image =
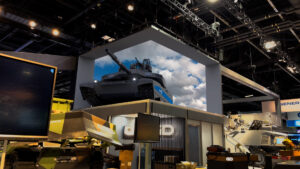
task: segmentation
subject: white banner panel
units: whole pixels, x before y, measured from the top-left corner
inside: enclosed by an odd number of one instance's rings
[[[281,100],[281,111],[284,112],[291,112],[300,111],[300,99],[290,99],[288,100]]]
[[[300,99],[290,99],[288,100],[283,100],[279,101],[281,102],[281,112],[300,112]],[[262,102],[262,112],[275,112],[275,102],[273,101],[265,101],[267,102]]]

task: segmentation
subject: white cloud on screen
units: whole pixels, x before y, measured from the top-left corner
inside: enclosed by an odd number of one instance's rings
[[[205,70],[205,66],[199,63],[194,62],[189,58],[182,55],[159,44],[152,41],[148,41],[138,45],[115,53],[121,62],[126,61],[131,61],[137,58],[141,61],[144,59],[149,58],[151,62],[154,71],[152,72],[162,74],[166,81],[167,88],[173,96],[173,100],[175,104],[199,109],[206,110],[206,87]],[[95,63],[97,67],[101,68],[108,64],[115,64],[110,57],[106,56],[104,58],[97,59]]]

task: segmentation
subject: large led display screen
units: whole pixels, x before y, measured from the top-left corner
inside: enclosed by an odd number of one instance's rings
[[[178,105],[185,106],[202,110],[206,110],[206,87],[205,66],[202,64],[195,61],[172,50],[153,41],[148,41],[137,45],[114,53],[120,61],[122,63],[130,70],[131,65],[137,62],[136,59],[141,62],[145,59],[149,59],[152,67],[152,72],[162,75],[165,80],[167,89],[172,96],[172,103]],[[94,79],[101,83],[102,77],[108,75],[118,72],[121,67],[113,61],[111,57],[107,56],[103,57],[95,60]]]
[[[45,65],[34,63],[8,56],[0,55],[0,132],[0,137],[40,136],[46,137],[48,134],[48,130],[49,118],[51,110],[51,105],[56,72],[56,68]]]

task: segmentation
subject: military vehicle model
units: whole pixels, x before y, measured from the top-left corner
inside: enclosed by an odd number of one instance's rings
[[[149,59],[144,59],[142,63],[136,58],[136,63],[131,64],[129,69],[119,61],[117,57],[106,49],[106,53],[120,66],[119,71],[115,73],[106,75],[103,76],[101,81],[93,83],[87,84],[82,84],[80,87],[81,92],[84,100],[87,100],[92,106],[96,106],[117,103],[137,100],[146,99],[151,99],[166,102],[173,104],[172,96],[171,95],[166,88],[165,80],[162,75],[152,72],[152,67]]]

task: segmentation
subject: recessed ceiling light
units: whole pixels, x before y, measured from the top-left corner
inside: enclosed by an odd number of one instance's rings
[[[55,36],[59,36],[60,35],[60,31],[56,28],[52,29],[52,35]]]
[[[131,12],[132,11],[134,10],[134,5],[132,4],[128,4],[127,6],[127,10]]]
[[[97,24],[93,23],[89,26],[93,29],[96,29],[96,25]]]
[[[37,24],[34,20],[30,20],[28,23],[29,27],[32,29],[34,29],[37,25]]]

